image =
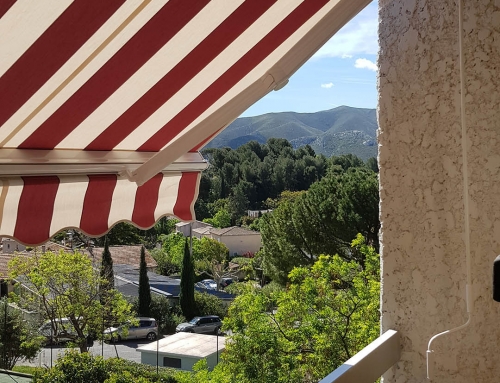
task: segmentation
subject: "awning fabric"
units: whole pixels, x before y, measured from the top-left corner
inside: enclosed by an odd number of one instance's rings
[[[0,236],[11,236],[27,244],[39,244],[62,228],[76,227],[93,236],[101,235],[117,222],[127,220],[142,228],[149,227],[161,216],[171,214],[185,220],[194,220],[193,204],[196,200],[199,174],[206,165],[196,151],[262,96],[285,85],[289,77],[326,41],[370,1],[363,0],[170,0],[5,0],[0,3],[0,181],[2,185],[0,197]]]

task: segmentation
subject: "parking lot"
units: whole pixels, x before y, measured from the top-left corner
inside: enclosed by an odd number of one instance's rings
[[[118,343],[104,343],[104,345],[97,341],[95,341],[93,346],[88,349],[94,355],[102,355],[106,358],[117,357],[140,363],[140,353],[136,351],[136,348],[142,345],[150,343],[148,340],[130,340],[126,341],[122,341]],[[23,361],[18,362],[17,365],[43,366],[50,367],[55,364],[56,360],[68,350],[70,350],[70,347],[58,346],[54,346],[52,347],[48,346],[43,348],[36,359],[31,362]]]

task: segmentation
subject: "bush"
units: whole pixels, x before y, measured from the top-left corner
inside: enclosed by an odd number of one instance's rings
[[[214,315],[218,315],[221,319],[225,317],[227,313],[227,309],[221,299],[213,295],[206,293],[201,293],[195,292],[196,316]]]
[[[32,382],[37,383],[65,383],[69,382],[74,383],[130,383],[134,382],[139,383],[176,383],[178,379],[174,378],[178,371],[161,367],[158,375],[156,372],[156,366],[151,366],[139,364],[121,359],[113,358],[104,360],[101,356],[94,356],[89,353],[79,353],[75,351],[68,351],[64,356],[57,360],[55,367],[48,369],[39,370],[35,372]]]
[[[245,293],[249,291],[260,287],[258,283],[254,281],[250,281],[248,282],[234,282],[226,287],[224,290],[226,292],[237,296]]]

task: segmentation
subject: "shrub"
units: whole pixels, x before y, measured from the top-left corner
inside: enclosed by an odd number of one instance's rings
[[[57,360],[55,367],[48,369],[39,370],[35,371],[32,382],[37,383],[65,383],[69,382],[74,383],[149,383],[176,383],[178,379],[174,378],[178,371],[161,367],[158,375],[156,372],[156,366],[151,366],[139,364],[122,359],[112,358],[104,360],[101,356],[94,356],[89,353],[79,353],[75,351],[68,351],[64,356]]]
[[[216,315],[220,317],[220,318],[224,318],[227,313],[227,309],[221,299],[213,295],[206,293],[201,293],[195,292],[196,315],[200,316],[211,315]]]

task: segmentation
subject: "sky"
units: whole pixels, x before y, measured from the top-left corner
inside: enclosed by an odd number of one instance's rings
[[[273,91],[249,108],[242,116],[253,116],[273,112],[293,111],[298,112],[313,112],[330,109],[343,105],[362,108],[375,108],[377,103],[376,76],[377,67],[376,63],[378,48],[377,34],[378,18],[378,6],[377,1],[373,1],[334,36],[307,62],[291,77],[288,84],[279,91]]]

